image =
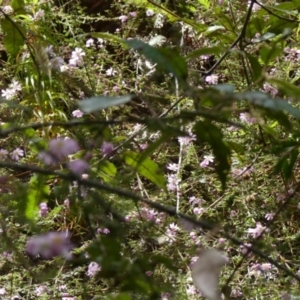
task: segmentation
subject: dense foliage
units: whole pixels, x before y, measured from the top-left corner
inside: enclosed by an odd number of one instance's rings
[[[0,299],[154,299],[300,299],[299,235],[298,228],[300,217],[299,147],[300,143],[300,89],[299,0],[287,1],[194,0],[176,1],[129,0],[125,1],[50,1],[2,0],[0,4],[0,137],[0,250]]]

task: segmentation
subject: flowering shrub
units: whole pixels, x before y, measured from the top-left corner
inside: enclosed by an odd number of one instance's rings
[[[295,17],[299,7],[297,1],[280,3],[272,0],[268,5],[254,1],[182,1],[178,4],[141,1],[98,3],[47,1],[14,1],[3,1],[0,7],[0,21],[2,37],[0,80],[0,195],[1,283],[0,296],[9,299],[180,299],[219,298],[272,299],[300,297],[297,284],[300,280],[297,264],[297,234],[299,211],[299,109],[298,67],[300,50],[297,40],[299,25]]]

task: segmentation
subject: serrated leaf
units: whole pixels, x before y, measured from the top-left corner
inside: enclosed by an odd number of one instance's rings
[[[25,44],[24,39],[25,35],[26,37],[26,32],[25,28],[21,26],[16,23],[14,23],[7,19],[2,19],[1,24],[2,30],[4,34],[3,41],[4,46],[6,50],[11,56],[12,58],[16,58],[21,49],[21,47]]]
[[[142,162],[140,163],[139,163],[141,156],[141,154],[131,151],[126,151],[123,155],[124,159],[126,163],[127,164],[136,170],[139,174],[143,176],[161,188],[166,189],[166,180],[156,162],[155,162],[148,157],[144,158]]]
[[[100,110],[105,109],[109,107],[115,106],[129,102],[134,96],[132,95],[126,95],[128,96],[113,97],[103,96],[99,96],[91,97],[91,98],[80,101],[79,106],[79,107],[83,112],[88,113],[94,112]]]
[[[223,139],[223,135],[221,129],[216,126],[208,121],[198,121],[194,128],[196,133],[197,139],[200,143],[207,142],[211,147],[215,158],[216,164],[215,169],[220,180],[222,184],[223,188],[225,188],[226,181],[227,175],[230,169],[229,161],[231,157],[231,152],[228,146],[224,143]]]
[[[178,80],[183,81],[187,79],[188,72],[186,63],[183,57],[177,54],[174,50],[166,48],[157,48],[153,47],[148,44],[138,40],[128,40],[124,42],[130,47],[135,50],[139,52],[154,63],[156,63],[158,68],[168,73],[172,73]]]

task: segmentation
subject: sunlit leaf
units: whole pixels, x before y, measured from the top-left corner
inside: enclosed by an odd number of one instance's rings
[[[194,284],[204,296],[212,300],[220,300],[222,299],[220,294],[217,290],[219,282],[219,278],[221,269],[226,263],[227,259],[220,251],[213,249],[206,250],[202,250],[197,261],[195,263],[192,268],[192,278]]]
[[[166,180],[164,176],[156,162],[155,162],[148,157],[144,158],[142,162],[140,163],[139,163],[141,155],[135,152],[131,151],[126,151],[123,155],[124,159],[126,163],[127,164],[136,170],[139,174],[143,176],[155,184],[159,187],[165,189],[166,187]]]
[[[83,112],[88,113],[94,112],[100,110],[105,109],[109,107],[115,106],[129,102],[135,96],[131,95],[126,95],[128,96],[113,97],[103,96],[99,96],[91,97],[91,98],[80,101],[79,106],[79,107]]]
[[[113,182],[113,180],[117,173],[117,169],[115,165],[113,163],[106,160],[107,161],[103,161],[97,166],[98,168],[98,175],[102,178],[103,178],[105,182]]]
[[[1,24],[2,30],[4,34],[3,40],[3,44],[7,52],[14,58],[16,58],[21,48],[25,43],[24,41],[26,34],[25,28],[16,23],[14,23],[11,21],[7,19],[3,19],[2,21],[1,19]]]

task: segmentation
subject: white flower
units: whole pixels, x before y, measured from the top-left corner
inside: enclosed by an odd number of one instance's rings
[[[15,91],[11,89],[7,88],[9,89],[2,90],[1,92],[1,96],[7,100],[11,100],[15,95]]]
[[[205,81],[210,84],[217,84],[218,82],[218,76],[213,74],[208,76],[205,78]]]
[[[258,237],[264,232],[270,231],[264,226],[263,227],[259,221],[256,225],[256,228],[250,228],[246,231],[251,235],[252,235],[253,238],[257,238]]]
[[[167,168],[172,171],[176,172],[178,169],[178,164],[174,163],[169,163],[171,164],[168,164]]]
[[[124,15],[123,15],[118,18],[122,23],[123,23],[127,21],[128,17]]]
[[[2,9],[5,14],[9,14],[8,15],[13,13],[14,12],[13,8],[9,5],[7,5],[2,8]]]
[[[90,47],[94,45],[94,42],[93,38],[91,38],[87,40],[86,43],[86,47]]]
[[[159,13],[159,14],[156,15],[156,18],[154,24],[154,28],[158,28],[159,29],[163,27],[165,18],[164,19],[164,15]]]
[[[17,161],[18,160],[23,156],[24,156],[24,151],[22,149],[18,148],[17,148],[11,152],[10,155],[12,159]]]
[[[61,66],[60,67],[60,71],[63,72],[67,71],[69,68],[67,65],[63,65]]]
[[[101,268],[98,263],[94,262],[91,262],[88,267],[87,276],[92,277],[94,277],[101,269]]]
[[[69,64],[72,66],[79,66],[83,65],[83,56],[85,56],[86,55],[84,51],[80,48],[77,47],[72,53],[71,58],[69,61]]]
[[[32,19],[35,21],[37,21],[43,19],[44,19],[45,14],[44,10],[40,9],[34,14],[34,15]]]
[[[149,17],[153,16],[155,14],[153,10],[149,9],[147,9],[146,12],[146,16]]]
[[[214,156],[210,155],[206,155],[205,154],[204,159],[200,164],[200,166],[204,168],[208,166],[210,162],[211,163],[214,162]]]
[[[106,70],[106,75],[109,76],[113,76],[117,74],[117,71],[112,68],[110,68]]]
[[[21,85],[20,84],[20,83],[15,80],[14,79],[10,85],[10,88],[15,91],[21,91],[22,89]]]
[[[197,293],[196,288],[192,285],[188,285],[186,289],[187,296],[188,295],[196,295]]]

